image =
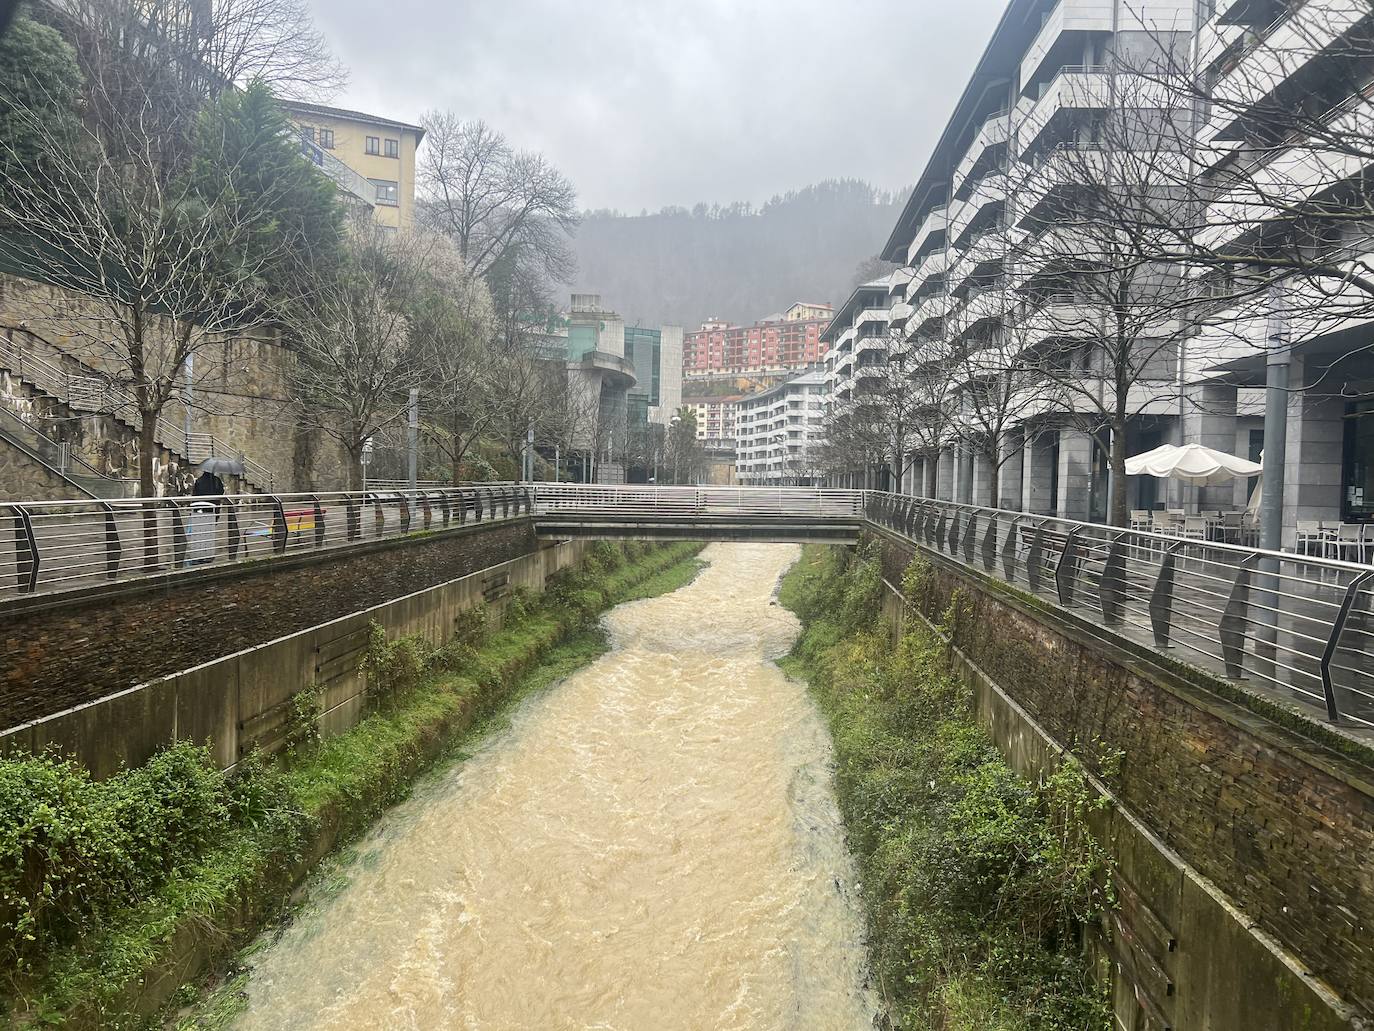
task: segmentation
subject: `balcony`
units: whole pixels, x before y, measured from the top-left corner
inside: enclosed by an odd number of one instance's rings
[[[944,247],[927,253],[914,268],[913,275],[907,290],[907,298],[914,303],[916,297],[920,290],[934,277],[943,275],[947,267],[947,252]]]
[[[1104,3],[1099,0],[1062,0],[1046,15],[1040,30],[1026,52],[1020,67],[1020,83],[1033,83],[1040,74],[1042,67],[1057,50],[1065,34],[1080,32],[1111,32],[1115,30],[1112,3]]]
[[[895,329],[904,327],[913,310],[913,305],[904,301],[897,301],[889,308],[888,317],[888,325]]]
[[[864,335],[866,326],[870,327],[867,332],[871,334],[875,326],[880,333],[886,327],[888,319],[888,308],[871,308],[862,310],[854,316],[853,324],[856,335]]]
[[[914,306],[913,312],[907,323],[908,337],[926,328],[932,323],[943,318],[948,304],[948,298],[944,290],[938,290],[921,299],[919,303]]]
[[[1295,10],[1284,8],[1277,18],[1262,26],[1244,29],[1223,55],[1218,66],[1213,121],[1204,131],[1204,139],[1226,134],[1239,112],[1271,95],[1284,83],[1313,62],[1324,59],[1330,49],[1370,16],[1369,0],[1325,0],[1305,4]],[[1349,61],[1351,52],[1345,43],[1335,48],[1337,54]]]
[[[1038,141],[1057,114],[1068,111],[1099,110],[1107,108],[1111,103],[1112,78],[1104,66],[1065,66],[1059,70],[1051,80],[1043,86],[1040,95],[1018,125],[1017,136],[1017,154],[1023,157]]]
[[[970,340],[988,332],[1006,316],[1007,302],[1003,289],[995,288],[971,294],[958,308],[951,311],[945,329],[954,339]]]
[[[996,228],[976,236],[964,251],[956,255],[947,277],[947,284],[951,293],[958,293],[972,280],[979,280],[994,274],[1001,269],[1005,256],[1005,235]]]
[[[886,336],[876,335],[862,337],[856,342],[855,355],[861,359],[864,354],[880,353],[884,354],[888,351],[890,343]]]
[[[956,195],[970,176],[986,164],[984,160],[990,151],[1007,143],[1010,134],[1009,111],[1001,110],[988,117],[975,134],[970,146],[956,168],[952,180],[952,187]]]
[[[967,200],[953,205],[950,215],[949,231],[950,239],[959,246],[974,227],[994,217],[993,208],[1000,208],[1007,199],[1007,176],[1001,173],[994,173],[986,176],[978,183]]]
[[[937,206],[929,211],[918,227],[908,247],[908,265],[917,266],[920,259],[931,246],[940,250],[948,224],[948,212],[944,206]]]
[[[1053,341],[1068,340],[1088,340],[1101,338],[1103,330],[1103,312],[1100,307],[1072,294],[1056,294],[1048,296],[1040,306],[1024,305],[1016,311],[1014,338],[1020,349],[1035,349]]]

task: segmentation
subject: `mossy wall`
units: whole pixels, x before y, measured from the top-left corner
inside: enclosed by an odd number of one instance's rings
[[[1121,906],[1109,922],[1105,940],[1123,1026],[1234,1030],[1363,1027],[1374,1011],[1374,783],[1370,768],[1198,685],[1084,632],[1041,599],[1030,598],[881,531],[872,535],[889,587],[897,591],[914,557],[924,560],[922,575],[906,578],[905,599],[921,617],[935,622],[951,611],[951,659],[977,695],[980,717],[1014,766],[1029,775],[1046,770],[1065,747],[1081,760],[1116,803],[1098,829],[1114,854]],[[912,617],[907,604],[893,595],[886,608],[893,621]]]

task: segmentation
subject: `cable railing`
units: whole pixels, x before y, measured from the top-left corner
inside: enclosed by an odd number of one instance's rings
[[[58,364],[15,344],[6,336],[0,334],[0,365],[77,411],[110,413],[137,428],[141,419],[136,399],[129,392],[99,375],[69,373]],[[242,464],[245,477],[254,485],[270,492],[275,487],[275,476],[269,468],[251,460],[210,433],[187,432],[169,419],[158,416],[152,433],[156,442],[192,463],[198,463],[212,457],[232,458]]]
[[[857,519],[863,516],[863,493],[851,490],[813,487],[769,487],[569,484],[568,483],[533,483],[535,515],[604,515],[622,519],[641,517],[703,518],[741,516],[820,517],[847,517]]]
[[[530,514],[533,496],[530,485],[494,483],[409,491],[372,490],[361,492],[25,502],[0,502],[0,516],[7,524],[0,536],[0,599],[81,590],[212,566],[223,566],[275,556],[362,544],[426,531]]]
[[[1374,567],[1282,552],[1264,551],[1207,539],[1204,533],[1176,536],[871,491],[864,506],[867,519],[985,574],[1033,593],[1108,631],[1229,680],[1248,682],[1286,700],[1322,710],[1330,722],[1374,729]]]
[[[709,528],[741,518],[764,524],[831,525],[839,521],[881,526],[954,562],[1022,589],[1090,624],[1148,650],[1324,713],[1329,722],[1374,729],[1374,566],[1245,547],[1209,539],[1205,528],[1171,535],[881,492],[802,486],[700,486],[496,483],[410,489],[393,483],[362,492],[19,503],[0,503],[0,600],[85,589],[199,568],[349,546],[472,523],[532,516],[556,528],[559,519],[651,525],[654,519]]]

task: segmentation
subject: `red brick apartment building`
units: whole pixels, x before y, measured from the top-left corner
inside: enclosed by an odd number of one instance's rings
[[[714,320],[703,323],[700,329],[686,335],[683,348],[684,376],[703,377],[786,372],[803,369],[818,362],[829,346],[820,340],[820,334],[833,316],[832,305],[798,302],[783,313],[767,317],[749,326],[733,326]]]

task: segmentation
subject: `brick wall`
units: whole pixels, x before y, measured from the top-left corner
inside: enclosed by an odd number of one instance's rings
[[[444,532],[358,554],[312,557],[300,563],[272,563],[268,568],[228,567],[224,575],[165,590],[83,603],[76,601],[29,613],[0,610],[0,728],[7,728],[283,636],[535,551],[539,547],[528,519]]]
[[[939,620],[958,589],[968,609],[954,631],[955,646],[1041,727],[1103,777],[1117,801],[1244,913],[1242,924],[1252,920],[1358,1010],[1374,1015],[1374,772],[1356,752],[1345,756],[1216,694],[1092,636],[1042,603],[1020,599],[1004,587],[922,550],[935,571],[925,596],[915,600],[927,618]],[[910,546],[879,537],[885,579],[898,585],[914,553]],[[1156,893],[1161,922],[1185,922],[1176,884]],[[1275,991],[1238,970],[1236,984],[1210,987],[1242,1000],[1246,993]],[[1123,754],[1119,773],[1108,773],[1095,759],[1105,751]],[[1180,1020],[1173,1026],[1223,1027],[1226,1022]],[[1198,950],[1197,942],[1180,941],[1178,946]]]

